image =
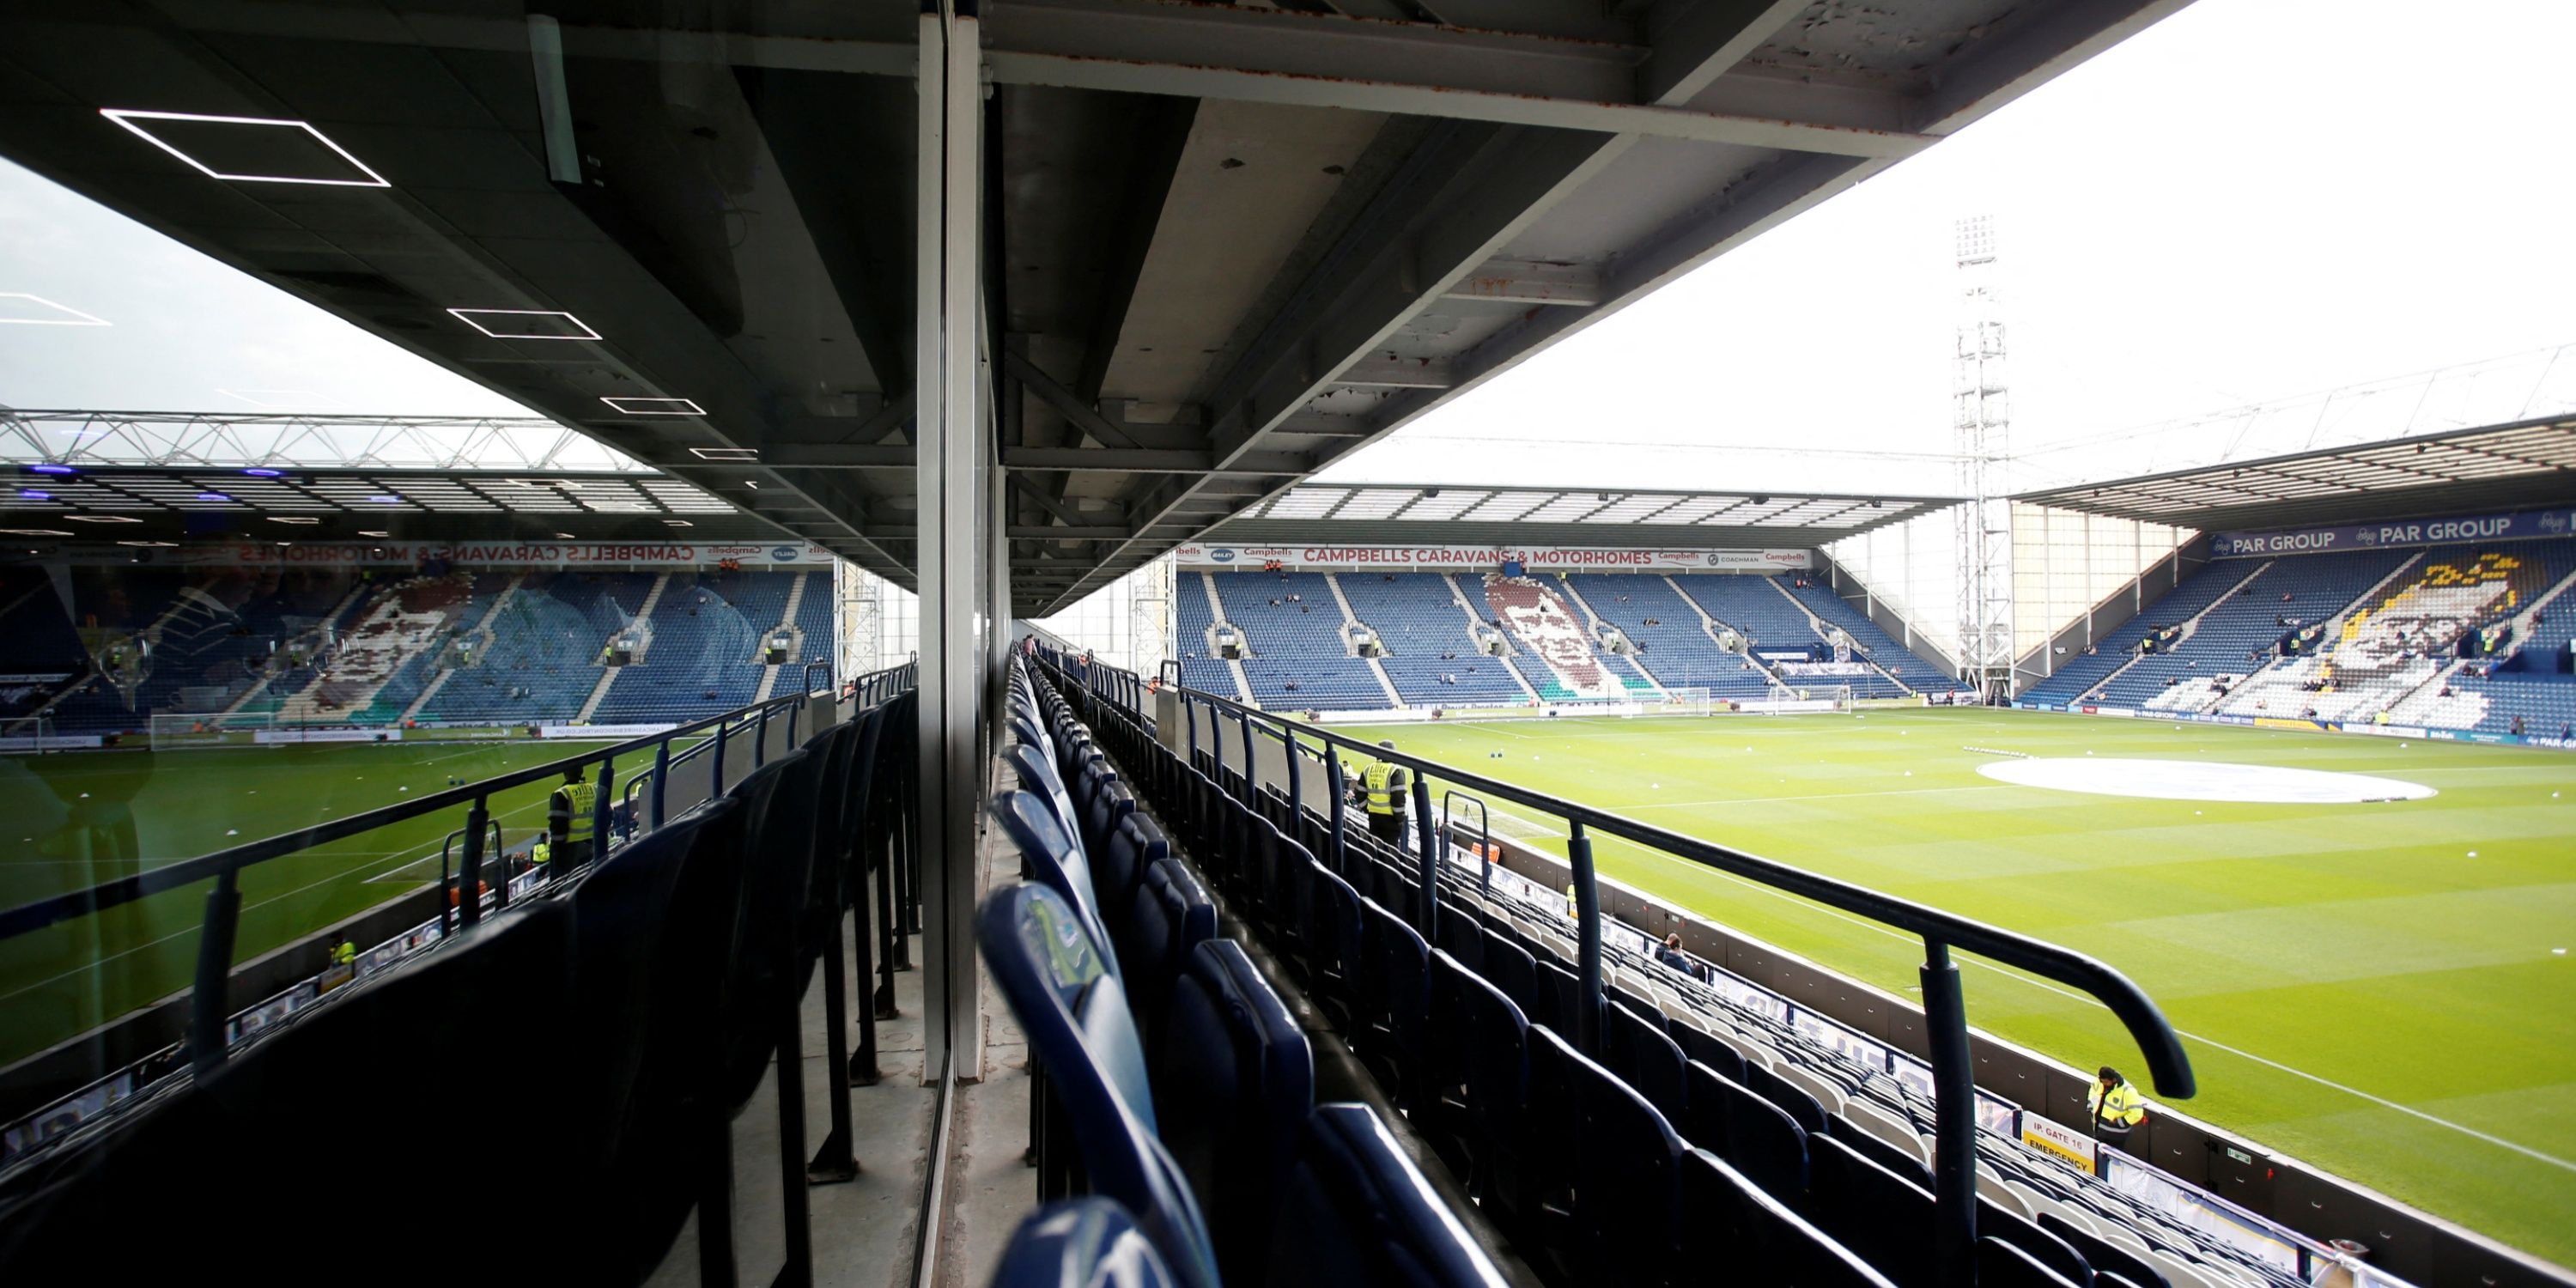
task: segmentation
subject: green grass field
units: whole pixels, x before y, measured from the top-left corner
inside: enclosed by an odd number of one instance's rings
[[[471,781],[573,755],[596,744],[550,742],[292,746],[151,753],[127,752],[0,758],[0,907],[11,907],[271,835],[371,810],[444,788],[451,774]],[[0,945],[0,1063],[14,1060],[187,987],[194,969],[206,893],[212,883],[198,883]],[[383,828],[259,865],[242,877],[243,912],[235,960],[245,960],[438,879],[439,845],[465,822],[462,807]],[[531,784],[495,799],[505,841],[514,844],[542,825],[547,785]]]
[[[1401,749],[2033,935],[2102,958],[2140,982],[2184,1035],[2202,1085],[2186,1112],[2565,1265],[2576,1265],[2576,950],[2576,888],[2576,759],[2566,752],[1990,711],[1920,709],[1839,715],[1407,725],[1347,732],[1394,739]],[[1914,991],[1920,941],[1673,858],[1611,840],[1596,847],[1603,873],[1900,995]],[[2053,757],[2172,759],[2380,774],[2439,789],[2431,800],[2331,805],[2250,804],[2135,798],[2000,784],[1975,772],[1998,758],[1968,745]],[[1964,972],[1973,1024],[2079,1066],[2137,1063],[2135,1048],[2102,1007],[1981,960]]]

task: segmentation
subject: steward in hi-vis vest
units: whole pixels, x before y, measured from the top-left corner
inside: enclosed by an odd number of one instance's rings
[[[566,771],[564,784],[553,793],[549,802],[549,834],[551,842],[548,860],[557,877],[589,861],[592,855],[596,800],[596,786],[583,780],[581,768],[577,767]]]
[[[2088,1105],[2096,1138],[2113,1148],[2135,1155],[2139,1153],[2130,1146],[2131,1133],[2145,1119],[2145,1103],[2141,1094],[2113,1067],[2103,1066],[2098,1072],[2098,1080],[2088,1089]]]
[[[1412,783],[1411,771],[1407,767],[1373,759],[1362,771],[1360,780],[1371,835],[1400,847],[1405,835],[1404,812]],[[1396,748],[1391,741],[1380,741],[1379,748],[1392,751]]]

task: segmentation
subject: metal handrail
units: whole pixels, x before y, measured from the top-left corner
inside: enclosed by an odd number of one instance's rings
[[[1303,738],[1320,743],[1334,793],[1334,853],[1340,853],[1343,822],[1339,747],[1413,769],[1412,805],[1425,851],[1423,916],[1436,916],[1430,890],[1437,873],[1431,854],[1435,829],[1426,779],[1435,771],[1445,784],[1557,816],[1568,821],[1566,850],[1576,890],[1581,988],[1590,1003],[1578,1017],[1577,1046],[1597,1056],[1604,991],[1601,959],[1603,918],[1589,832],[1599,832],[1921,936],[1925,955],[1919,974],[1937,1111],[1935,1185],[1938,1209],[1936,1257],[1942,1283],[1959,1288],[1975,1284],[1975,1089],[1966,1010],[1952,949],[1967,951],[2083,991],[2109,1008],[2139,1046],[2157,1094],[2171,1100],[2191,1097],[2197,1080],[2178,1036],[2152,1000],[2121,972],[2096,959],[2022,934],[1693,837],[1291,720],[1222,696],[1173,684],[1184,710],[1188,760],[1195,764],[1201,749],[1200,707],[1208,712],[1207,744],[1222,761],[1226,721],[1238,725],[1248,786],[1254,775],[1254,726],[1283,742],[1295,767]],[[1104,685],[1092,674],[1083,686],[1097,696]]]
[[[0,912],[0,942],[206,880],[216,883],[207,896],[192,993],[191,1056],[201,1073],[224,1061],[228,1053],[223,1034],[224,1006],[241,911],[240,873],[265,861],[463,804],[468,809],[455,879],[459,892],[479,888],[493,821],[488,806],[490,795],[597,764],[611,773],[618,757],[652,749],[652,823],[661,823],[672,741],[713,727],[719,789],[727,722],[744,720],[765,733],[771,713],[785,711],[791,739],[804,704],[823,694],[802,692],[773,698],[609,746],[201,856]],[[912,683],[912,663],[863,677],[860,691],[870,695],[893,693]],[[601,782],[593,833],[602,836],[614,783]],[[471,928],[481,919],[479,899],[457,900],[458,925]]]

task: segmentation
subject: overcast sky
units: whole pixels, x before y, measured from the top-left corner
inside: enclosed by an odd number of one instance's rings
[[[2000,226],[2015,449],[2576,341],[2576,100],[2566,92],[2565,54],[2576,47],[2576,2],[2500,0],[2437,10],[2403,0],[2202,0],[1946,141],[1529,361],[1329,472],[1335,479],[1790,486],[1949,484],[1947,464],[1900,460],[1881,467],[1813,449],[1946,454],[1957,285],[1951,226],[1960,215],[1992,213]],[[2535,384],[2536,364],[2506,364],[2460,410],[2510,419]],[[2576,351],[2550,381],[2563,400],[2576,397]],[[1691,451],[1618,450],[1602,443],[1695,444]]]
[[[2543,383],[2549,398],[2576,406],[2576,352],[2543,380],[2533,353],[2576,341],[2576,112],[2562,64],[2576,37],[2572,0],[2492,0],[2440,12],[2400,0],[2204,0],[1939,145],[1498,378],[1330,472],[1341,479],[1947,491],[1954,219],[1992,213],[2001,231],[2016,449],[2517,353],[2433,401],[2472,421],[2511,418]],[[518,406],[0,161],[0,294],[29,293],[112,321],[109,327],[0,326],[0,401],[22,407],[519,414]],[[2044,461],[2056,476],[2190,463],[2190,434],[2124,435],[2100,452]],[[0,297],[1,318],[36,306]]]

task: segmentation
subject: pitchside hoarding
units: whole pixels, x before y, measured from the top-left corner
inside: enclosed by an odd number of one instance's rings
[[[2576,531],[2576,510],[2562,509],[2259,532],[2221,532],[2213,537],[2212,558],[2242,558],[2291,554],[2564,537]]]
[[[1259,568],[1274,560],[1289,569],[1343,569],[1356,567],[1394,571],[1495,571],[1506,562],[1517,561],[1532,573],[1565,571],[1666,573],[1696,571],[1765,572],[1813,568],[1810,550],[1645,550],[1547,547],[1343,547],[1251,545],[1237,546],[1190,543],[1174,551],[1178,567],[1195,570]]]
[[[74,546],[61,556],[70,563],[130,565],[138,563],[188,567],[343,566],[415,568],[430,558],[443,558],[455,567],[536,567],[596,570],[660,570],[706,566],[730,559],[747,568],[827,568],[835,557],[822,547],[797,541],[753,543],[495,541],[491,542],[297,542],[289,546],[255,540],[188,544],[180,547]]]

